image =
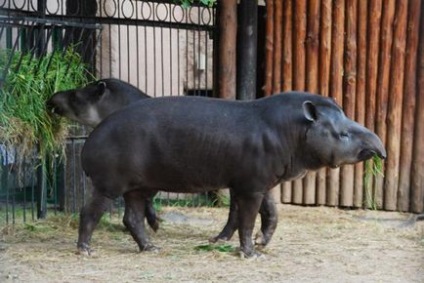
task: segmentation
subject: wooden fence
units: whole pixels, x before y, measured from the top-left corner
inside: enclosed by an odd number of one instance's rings
[[[424,0],[267,0],[267,16],[265,95],[288,90],[304,90],[332,97],[342,106],[348,116],[376,132],[385,144],[388,156],[383,168],[384,176],[367,175],[363,163],[332,170],[326,169],[308,174],[304,179],[282,184],[281,191],[277,192],[283,203],[353,207],[375,207],[379,209],[418,212],[424,212]]]

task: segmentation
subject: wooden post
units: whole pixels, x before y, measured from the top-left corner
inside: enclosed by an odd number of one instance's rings
[[[236,99],[236,55],[237,21],[237,0],[227,0],[220,3],[219,32],[220,37],[219,40],[219,62],[218,66],[219,96],[221,98],[232,99]]]
[[[265,61],[266,66],[265,69],[265,80],[264,93],[266,97],[272,94],[273,70],[273,66],[274,66],[273,62],[274,36],[274,0],[267,0],[266,3],[266,35],[265,50],[266,48]]]
[[[357,58],[357,73],[356,96],[356,109],[355,120],[359,123],[363,125],[365,124],[365,108],[366,76],[367,32],[367,21],[368,1],[358,1],[358,26],[357,30],[358,36],[357,47],[358,51]],[[364,188],[363,176],[364,170],[363,162],[355,165],[355,176],[354,199],[354,206],[361,209],[363,206],[364,194],[363,196]]]
[[[292,48],[293,44],[292,40],[293,14],[293,0],[284,0],[283,15],[283,56],[282,69],[283,91],[287,91],[292,89],[293,85],[292,76],[293,78],[293,70],[292,65],[293,55]],[[292,182],[284,182],[282,185],[282,203],[292,203]]]
[[[283,8],[282,1],[275,1],[274,6],[275,17],[274,20],[274,37],[273,62],[274,66],[273,71],[273,93],[277,93],[281,91],[281,79],[282,45],[282,30]]]
[[[346,38],[344,70],[344,92],[343,107],[346,114],[350,119],[355,119],[355,104],[356,88],[357,66],[357,13],[358,5],[357,0],[346,0]],[[340,206],[351,207],[353,206],[354,187],[354,165],[347,165],[342,168],[341,177]]]
[[[330,86],[330,93],[331,95],[339,105],[343,105],[343,61],[344,39],[344,18],[345,4],[344,0],[334,0],[333,14],[332,39],[331,43],[332,47],[331,59]],[[339,175],[340,169],[334,169],[329,171],[329,182],[327,188],[327,205],[334,206],[338,205],[339,201]]]
[[[314,93],[318,93],[318,70],[319,48],[319,36],[320,14],[320,1],[308,1],[307,28],[308,28],[306,42],[306,60],[307,64],[306,73],[306,85],[307,91]],[[304,188],[303,195],[304,204],[316,204],[316,179],[317,177],[316,172],[311,171],[303,180],[303,184]]]
[[[274,22],[274,35],[273,62],[274,66],[273,71],[273,93],[277,93],[281,92],[281,81],[282,59],[282,31],[283,9],[283,5],[282,1],[274,1],[274,15],[275,13]],[[275,200],[278,200],[278,204],[282,202],[282,185],[277,185],[279,186],[274,187],[272,191],[273,196]]]
[[[257,0],[241,0],[238,8],[239,12],[237,34],[237,64],[236,89],[237,99],[248,100],[252,100],[256,98],[256,87],[257,43]]]
[[[391,54],[393,33],[393,23],[395,12],[395,6],[396,2],[391,0],[384,0],[383,5],[381,25],[380,43],[378,73],[376,95],[376,133],[385,145],[386,143],[386,124],[388,100],[389,86]],[[375,200],[378,208],[382,208],[383,198],[383,176],[377,174],[374,179]]]
[[[421,4],[420,35],[419,34],[418,68],[417,72],[418,76],[418,84],[415,120],[415,134],[414,139],[413,154],[411,178],[411,212],[420,213],[424,211],[424,148],[423,144],[424,138],[424,4]]]
[[[421,4],[422,1],[418,0],[410,0],[408,3],[408,14],[407,35],[405,67],[404,97],[402,115],[402,124],[400,164],[399,186],[398,197],[398,202],[397,209],[401,211],[409,211],[410,207],[410,187],[411,165],[411,161],[413,158],[413,154],[412,150],[413,146],[414,128],[414,118],[417,90],[417,59],[420,14]]]
[[[331,40],[332,8],[332,0],[321,0],[321,22],[320,27],[321,31],[320,35],[319,72],[319,91],[321,95],[325,96],[329,96],[330,71],[331,53]],[[326,204],[326,177],[327,169],[323,168],[318,171],[317,178],[317,204],[323,205]]]
[[[296,0],[294,8],[294,32],[295,30],[294,39],[294,66],[293,70],[294,82],[294,89],[304,91],[305,89],[305,45],[304,45],[306,37],[306,0]],[[293,183],[293,202],[296,204],[303,204],[303,191],[302,180],[295,180]]]
[[[368,24],[368,38],[367,59],[366,102],[366,127],[372,131],[375,129],[375,114],[376,104],[375,100],[376,94],[377,77],[378,67],[378,54],[380,34],[380,25],[382,6],[381,0],[374,0],[369,3]],[[374,195],[372,178],[370,178],[369,182],[365,182],[364,186],[366,191],[365,196],[366,203],[369,208],[374,201]]]
[[[394,25],[394,43],[392,49],[392,57],[391,74],[389,100],[387,122],[387,133],[389,138],[387,141],[387,165],[385,183],[384,208],[387,210],[395,210],[397,207],[397,192],[399,181],[400,140],[401,128],[402,104],[405,55],[406,34],[407,12],[407,2],[402,0],[397,0],[396,13]]]

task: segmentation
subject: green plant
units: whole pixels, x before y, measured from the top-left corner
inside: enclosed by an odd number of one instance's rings
[[[195,250],[202,251],[213,251],[215,250],[220,252],[224,252],[228,253],[235,252],[236,248],[233,246],[229,244],[207,244],[203,245],[200,245],[195,247]]]
[[[384,177],[383,168],[383,160],[376,155],[371,159],[365,162],[364,183],[365,190],[366,196],[366,206],[376,211],[378,207],[378,203],[377,203],[371,186],[372,178],[379,175]]]
[[[16,150],[18,158],[16,161],[31,157],[35,149],[37,150],[37,158],[39,165],[46,167],[54,160],[58,153],[61,157],[64,152],[64,143],[68,128],[66,121],[48,114],[45,107],[48,98],[54,93],[60,90],[75,88],[88,83],[93,77],[88,73],[87,68],[82,62],[80,55],[73,48],[69,48],[63,52],[54,52],[40,57],[36,57],[30,53],[13,52],[6,50],[0,50],[0,74],[6,73],[4,84],[0,91],[0,142]],[[10,59],[11,64],[6,71],[5,67]]]
[[[173,1],[179,4],[184,8],[187,8],[193,5],[194,4],[195,0],[179,0],[175,0]],[[198,2],[205,6],[212,7],[215,5],[216,1],[217,0],[197,0],[195,1],[197,2]]]

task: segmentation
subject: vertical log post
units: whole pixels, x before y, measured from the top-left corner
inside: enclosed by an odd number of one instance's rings
[[[236,91],[237,99],[248,100],[252,100],[256,98],[256,87],[257,41],[257,0],[241,0],[239,6],[239,12],[237,32],[237,62]]]
[[[424,4],[421,4],[421,12],[418,57],[418,68],[417,72],[418,76],[418,84],[415,120],[415,132],[413,152],[414,152],[413,157],[411,179],[411,211],[417,213],[422,213],[424,210],[424,148],[423,144],[424,138]]]
[[[319,47],[319,36],[320,14],[320,1],[309,1],[308,4],[307,25],[306,52],[306,60],[307,64],[306,73],[306,90],[313,93],[318,93],[318,69]],[[317,177],[316,172],[311,171],[304,179],[304,188],[303,195],[304,204],[316,204],[316,179]]]
[[[236,96],[236,49],[237,27],[237,0],[227,0],[220,3],[219,32],[219,57],[218,72],[219,92],[218,96],[222,98],[235,100]]]
[[[401,128],[403,88],[405,54],[406,34],[407,12],[407,2],[402,0],[397,0],[396,13],[394,24],[394,43],[392,47],[391,79],[390,84],[389,100],[387,122],[387,134],[389,138],[387,140],[387,164],[385,182],[384,209],[388,210],[395,210],[397,207],[397,192],[399,180],[400,141]]]
[[[376,133],[385,145],[386,143],[386,124],[388,100],[389,86],[391,55],[393,32],[393,23],[395,12],[395,6],[396,2],[391,0],[384,0],[383,5],[380,36],[379,58],[376,97]],[[376,206],[381,209],[383,201],[383,176],[379,175],[374,176],[375,201],[378,205]]]
[[[380,34],[380,25],[382,6],[381,0],[374,0],[369,3],[368,22],[368,46],[367,51],[366,96],[366,127],[372,131],[375,131],[376,87],[377,83],[378,59],[378,54]],[[375,203],[372,178],[368,178],[364,184],[365,192],[366,207],[373,207]]]
[[[264,92],[265,96],[271,95],[273,91],[272,89],[274,66],[273,62],[274,48],[274,0],[266,0],[266,27],[265,58],[265,81]]]
[[[283,9],[283,4],[281,0],[274,2],[274,11],[275,15],[274,20],[274,38],[273,61],[274,65],[273,72],[273,93],[277,93],[281,91],[281,87],[282,53],[282,31]],[[279,204],[281,201],[281,193],[282,187],[280,184],[273,188],[272,193],[275,200],[278,200]]]
[[[355,106],[357,67],[357,4],[358,6],[357,0],[346,0],[346,30],[344,66],[344,90],[343,107],[346,114],[350,119],[355,119]],[[340,206],[351,207],[353,206],[354,185],[354,165],[347,165],[342,168],[341,177]]]
[[[305,50],[306,28],[306,0],[296,0],[294,8],[294,32],[295,30],[294,39],[294,64],[295,68],[293,69],[294,83],[294,89],[296,90],[305,91]],[[296,204],[303,204],[303,189],[302,180],[294,180],[293,183],[293,202]]]
[[[339,105],[343,105],[343,61],[344,39],[344,22],[345,0],[334,0],[333,15],[332,38],[331,44],[332,46],[331,58],[330,87],[330,93],[331,95]],[[329,176],[327,190],[327,205],[334,206],[338,205],[339,201],[339,186],[340,182],[339,175],[340,169],[334,169],[329,171]]]
[[[319,91],[321,95],[325,96],[329,96],[330,88],[330,73],[331,51],[331,39],[332,11],[332,0],[321,0],[321,22],[320,26],[321,30],[320,37],[319,72]],[[318,171],[317,184],[317,204],[323,205],[326,204],[326,175],[327,169],[323,168]]]
[[[404,95],[402,115],[402,123],[400,165],[398,200],[397,209],[401,211],[409,211],[410,207],[410,191],[411,161],[413,158],[413,152],[414,122],[414,118],[417,90],[417,58],[419,30],[419,23],[421,6],[422,4],[420,0],[410,0],[408,3],[408,13],[407,36],[406,50],[405,67]]]
[[[292,63],[293,57],[292,49],[293,43],[292,39],[293,21],[293,0],[284,0],[283,15],[283,58],[282,67],[283,91],[292,90],[293,86],[293,67]],[[282,199],[283,203],[292,203],[292,182],[284,182],[282,185]]]
[[[359,123],[363,125],[365,124],[365,109],[366,77],[367,32],[367,21],[368,1],[360,1],[358,3],[358,26],[357,30],[358,36],[357,47],[358,51],[357,58],[357,67],[356,102],[356,111],[355,120]],[[354,196],[354,206],[358,208],[363,208],[364,193],[364,184],[363,179],[364,167],[363,163],[355,164],[355,173]]]

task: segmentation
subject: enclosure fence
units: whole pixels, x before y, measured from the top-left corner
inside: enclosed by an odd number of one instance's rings
[[[287,0],[267,0],[266,73],[265,95],[288,90],[304,90],[332,97],[341,105],[348,116],[376,132],[382,140],[387,150],[387,159],[381,174],[369,174],[363,164],[344,166],[339,169],[326,169],[310,173],[304,179],[282,184],[281,190],[277,190],[278,197],[285,203],[312,205],[322,205],[420,212],[424,211],[424,13],[424,4],[422,0],[372,1],[340,0],[301,1]]]
[[[213,96],[214,63],[215,9],[196,5],[185,9],[171,1],[130,1],[78,0],[74,1],[58,0],[13,0],[0,2],[0,49],[7,54],[0,69],[0,84],[4,82],[8,73],[20,68],[16,64],[12,64],[14,54],[30,54],[31,58],[37,58],[64,53],[71,45],[81,56],[82,62],[96,78],[119,78],[132,84],[153,97],[164,96],[189,95]],[[76,214],[88,199],[91,191],[91,182],[84,174],[80,164],[80,155],[83,143],[91,129],[75,125],[71,128],[69,137],[66,142],[66,159],[57,159],[52,172],[45,172],[36,165],[39,153],[35,148],[33,158],[18,162],[19,157],[14,148],[0,142],[1,156],[0,223],[13,223],[43,217],[49,212],[65,211]],[[160,193],[157,199],[158,203],[196,206],[210,203],[209,195],[197,195],[189,196],[177,194]],[[122,200],[118,199],[110,209],[121,214]]]

